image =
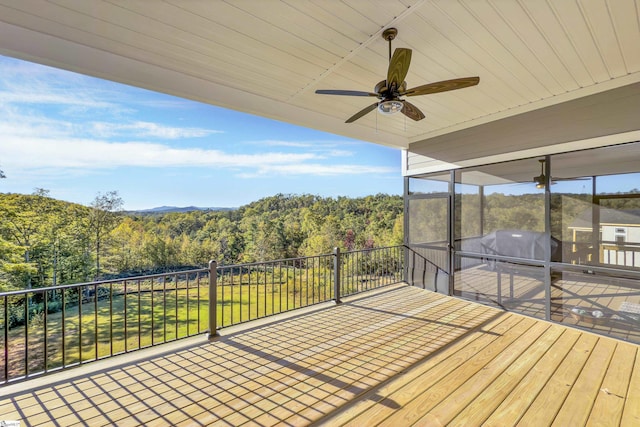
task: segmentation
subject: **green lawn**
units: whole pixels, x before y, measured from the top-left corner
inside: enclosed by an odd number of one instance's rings
[[[77,293],[65,295],[66,305],[64,316],[62,311],[48,315],[45,326],[43,313],[33,316],[27,324],[8,330],[9,358],[9,379],[25,375],[25,335],[28,335],[28,355],[29,371],[33,373],[102,358],[208,331],[209,307],[209,285],[192,283],[181,281],[175,283],[156,283],[144,282],[139,286],[129,284],[125,295],[123,286],[112,288],[113,297],[102,299],[78,302]],[[241,274],[218,279],[217,324],[220,328],[333,299],[333,284],[327,271],[316,269],[294,273],[281,272]],[[360,286],[365,282],[368,289],[389,282],[388,277],[354,276],[350,282]],[[4,344],[4,330],[0,327],[0,343]],[[4,366],[4,354],[0,354],[0,366]],[[45,362],[45,337],[48,350]],[[355,287],[344,282],[346,288]],[[0,371],[0,381],[4,375]]]
[[[23,375],[25,359],[25,331],[28,336],[28,350],[29,372],[44,371],[45,328],[47,353],[46,370],[97,359],[201,333],[208,331],[209,307],[209,286],[190,287],[188,291],[181,282],[176,289],[173,285],[160,290],[114,294],[112,299],[107,298],[88,301],[78,304],[77,299],[68,301],[64,316],[62,311],[48,314],[45,326],[42,313],[31,318],[27,326],[18,326],[8,330],[10,378]],[[218,327],[228,326],[319,302],[331,293],[324,286],[302,283],[263,284],[254,280],[251,284],[218,286],[217,317]],[[0,328],[0,342],[4,341],[4,331]],[[4,357],[0,353],[0,367],[4,364]]]

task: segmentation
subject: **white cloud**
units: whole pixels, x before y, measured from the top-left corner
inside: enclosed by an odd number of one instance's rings
[[[309,149],[315,152],[321,153],[325,157],[350,157],[354,155],[353,151],[336,148],[343,145],[348,146],[352,143],[345,141],[341,142],[329,141],[295,141],[273,140],[265,140],[263,141],[253,141],[252,144],[255,145],[277,147],[284,147]]]
[[[123,137],[134,139],[173,139],[206,137],[223,131],[194,127],[175,127],[152,122],[133,119],[137,107],[149,108],[149,99],[131,96],[127,90],[116,90],[113,83],[94,79],[88,77],[51,68],[7,59],[0,58],[0,65],[2,69],[0,76],[0,123],[1,135],[11,134],[53,136],[87,136],[100,138]],[[151,106],[155,109],[174,109],[181,105],[187,105],[182,101],[167,100],[154,102]],[[97,116],[100,121],[94,121]]]
[[[335,157],[349,157],[354,155],[354,152],[345,150],[332,149],[334,150],[330,150],[326,153],[328,156]]]
[[[66,116],[71,116],[97,112],[102,116],[112,116],[117,117],[134,113],[138,107],[172,109],[181,108],[188,104],[182,100],[151,100],[145,97],[140,97],[140,92],[133,94],[123,86],[116,83],[50,67],[12,59],[0,56],[0,105],[14,105],[22,107],[48,107],[57,109]]]
[[[291,154],[285,153],[230,154],[223,151],[193,148],[176,148],[154,143],[136,142],[116,143],[92,140],[74,139],[53,140],[40,138],[5,137],[0,152],[4,164],[23,169],[56,168],[71,168],[94,169],[112,168],[128,166],[139,167],[185,167],[206,166],[222,168],[253,168],[276,164],[298,163],[318,158],[314,153]]]
[[[23,114],[17,113],[9,108],[0,109],[0,115],[3,117],[0,120],[0,135],[2,135],[3,140],[12,137],[28,138],[33,137],[39,137],[51,139],[56,138],[65,138],[73,135],[76,125],[70,122],[48,118],[37,114]],[[2,149],[0,144],[0,150]]]
[[[47,106],[57,108],[66,115],[70,116],[97,110],[102,114],[118,115],[132,112],[131,107],[127,106],[119,100],[113,98],[112,93],[86,88],[81,83],[76,86],[56,86],[44,81],[35,79],[24,81],[7,82],[6,77],[0,86],[0,105],[7,106],[11,105],[22,108],[34,107],[39,108]]]
[[[149,139],[162,139],[169,140],[204,137],[214,134],[223,133],[223,131],[209,129],[189,127],[173,127],[145,121],[120,122],[94,122],[74,121],[54,118],[44,115],[40,112],[27,111],[10,105],[0,103],[0,135],[14,135],[43,137],[49,139],[55,137],[75,137],[87,135],[104,139],[118,137]]]
[[[310,148],[315,146],[312,142],[283,141],[285,140],[265,140],[263,141],[255,141],[251,142],[255,145],[266,146],[276,146],[289,147],[306,148]]]
[[[140,121],[128,123],[93,122],[90,125],[91,130],[94,135],[102,137],[110,137],[122,135],[135,136],[145,138],[150,138],[173,139],[203,137],[213,134],[223,133],[223,131],[200,128],[187,128],[163,126],[156,123]]]
[[[334,164],[326,165],[315,163],[305,163],[301,164],[273,164],[261,165],[253,172],[237,174],[241,178],[253,178],[268,175],[301,175],[324,176],[357,175],[370,174],[377,175],[388,174],[398,172],[393,168],[363,165],[343,164]]]
[[[220,150],[195,148],[177,148],[155,143],[143,142],[111,142],[83,139],[71,139],[24,138],[19,136],[4,137],[0,151],[0,158],[6,170],[11,170],[12,176],[29,175],[49,176],[95,174],[103,170],[123,167],[166,168],[195,167],[208,167],[218,169],[232,169],[236,177],[251,178],[275,175],[294,176],[331,176],[373,174],[378,175],[396,173],[394,168],[363,165],[349,164],[319,163],[324,157],[312,152],[295,153],[275,152],[266,152],[243,154],[228,153]]]

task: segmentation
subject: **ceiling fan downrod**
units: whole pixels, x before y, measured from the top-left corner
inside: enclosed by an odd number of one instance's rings
[[[383,31],[382,36],[384,39],[388,41],[389,62],[390,60],[391,62],[392,54],[392,40],[396,37],[398,32],[396,28],[388,28]]]

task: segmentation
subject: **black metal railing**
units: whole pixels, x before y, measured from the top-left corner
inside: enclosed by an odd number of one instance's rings
[[[210,308],[216,311],[215,324],[210,327],[210,332],[225,327],[305,307],[334,299],[335,294],[334,285],[333,262],[335,255],[328,254],[316,256],[294,258],[263,262],[226,266],[216,266],[217,272],[216,280],[211,291],[217,296],[217,302]]]
[[[405,262],[404,257],[406,248],[403,246],[395,246],[393,247],[380,248],[373,250],[362,250],[346,252],[340,255],[340,282],[341,296],[348,296],[380,287],[400,282],[405,281],[404,272]]]
[[[209,331],[215,331],[221,328],[329,301],[339,302],[342,297],[359,293],[404,281],[404,268],[405,246],[400,246],[343,252],[336,248],[332,254],[287,259],[265,262],[227,266],[218,266],[214,263],[210,268],[216,268],[218,273],[209,292],[217,297],[216,301],[210,301],[211,305],[210,309],[216,311],[215,316],[211,316]]]
[[[57,370],[202,333],[207,330],[208,289],[207,285],[209,272],[207,268],[171,273],[0,293],[0,313],[2,349],[0,383]]]
[[[212,335],[221,328],[329,301],[340,302],[342,297],[402,282],[426,288],[446,277],[446,273],[407,246],[389,247],[343,252],[337,249],[331,254],[221,267],[214,261],[206,268],[178,272],[0,293],[0,341],[3,351],[0,357],[0,385],[112,356],[207,332]]]

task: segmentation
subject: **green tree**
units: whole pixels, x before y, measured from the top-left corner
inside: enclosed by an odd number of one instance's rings
[[[155,236],[147,234],[143,244],[143,252],[149,261],[151,266],[165,270],[173,266],[179,265],[178,258],[178,254],[179,250],[178,246],[173,239],[167,236],[163,238],[159,236]]]
[[[36,273],[36,269],[30,264],[23,261],[23,248],[19,246],[0,238],[0,292],[12,290],[17,290],[23,288],[25,283],[29,277]]]
[[[5,238],[22,249],[23,262],[28,265],[32,263],[32,252],[35,247],[43,237],[42,232],[43,221],[38,213],[41,209],[42,205],[41,196],[32,195],[26,196],[10,194],[5,198],[4,202],[0,208],[0,216],[3,220],[0,224],[0,231]],[[30,273],[24,277],[26,288],[32,288],[32,277]],[[26,269],[27,273],[33,269]]]
[[[116,272],[131,271],[142,271],[149,263],[145,264],[144,249],[143,245],[145,236],[145,231],[142,223],[131,217],[124,217],[120,223],[111,231],[110,236],[113,250],[111,255],[105,262],[108,268]]]
[[[123,204],[123,200],[119,196],[117,191],[110,191],[104,194],[99,193],[91,203],[87,221],[87,227],[93,246],[95,257],[95,278],[100,277],[101,271],[100,259],[104,248],[105,241],[111,232],[119,223],[121,219],[121,212]]]

